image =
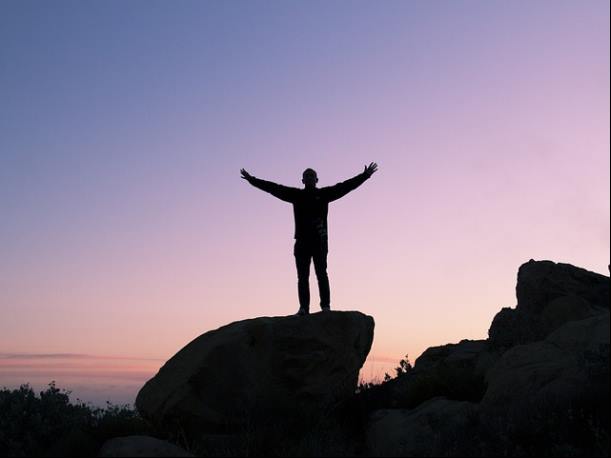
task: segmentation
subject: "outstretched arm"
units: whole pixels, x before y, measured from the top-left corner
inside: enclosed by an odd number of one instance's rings
[[[326,188],[322,188],[322,189],[326,196],[329,203],[340,198],[358,187],[368,179],[377,171],[377,164],[372,162],[369,166],[365,166],[364,171],[360,174],[343,182],[337,184]]]
[[[299,190],[296,188],[292,188],[268,181],[256,178],[248,173],[245,169],[241,169],[241,178],[245,179],[252,185],[275,196],[279,199],[287,202],[294,203],[296,195]]]

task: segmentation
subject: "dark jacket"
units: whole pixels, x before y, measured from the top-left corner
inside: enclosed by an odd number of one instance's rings
[[[250,184],[277,197],[282,200],[293,204],[295,227],[294,239],[317,238],[327,238],[327,222],[328,204],[342,197],[359,186],[369,178],[364,172],[350,179],[332,186],[311,189],[290,187],[252,177],[248,180]]]

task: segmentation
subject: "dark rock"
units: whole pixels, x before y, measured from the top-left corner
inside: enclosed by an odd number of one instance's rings
[[[432,398],[442,396],[453,400],[470,401],[479,401],[485,392],[485,375],[487,371],[498,359],[499,355],[489,350],[487,341],[481,340],[464,340],[459,343],[429,348],[416,360],[414,368],[406,373],[384,384],[378,389],[363,395],[364,402],[371,406],[378,408],[404,408],[411,409]]]
[[[411,410],[403,409],[386,409],[373,412],[367,425],[366,433],[369,456],[386,456],[390,457],[411,456],[452,456],[451,451],[456,448],[463,449],[462,444],[471,437],[469,433],[473,426],[477,424],[477,405],[469,402],[452,401],[444,398],[434,398]]]
[[[519,268],[516,292],[518,303],[517,308],[522,311],[539,315],[552,300],[565,296],[574,296],[582,298],[593,307],[600,307],[609,310],[609,277],[580,268],[569,264],[530,260]]]
[[[608,396],[609,382],[609,313],[605,312],[581,321],[571,321],[549,335],[545,340],[515,347],[505,352],[501,359],[487,374],[488,387],[482,402],[484,408],[497,410],[510,408],[515,405],[541,405],[545,403],[558,404],[567,407],[581,403],[587,398],[598,402]]]
[[[593,305],[581,296],[569,295],[571,296],[561,296],[554,299],[547,304],[542,311],[539,317],[539,324],[542,330],[542,334],[546,336],[558,329],[568,322],[582,320],[596,315],[605,310],[598,306]]]
[[[487,367],[485,355],[488,349],[488,343],[484,340],[469,340],[465,339],[456,344],[450,344],[429,348],[416,360],[414,369],[418,371],[423,371],[430,370],[441,365],[449,368],[462,369],[468,369],[474,372],[475,376],[483,376]]]
[[[136,405],[142,416],[157,426],[169,430],[184,430],[191,438],[206,432],[242,431],[252,423],[273,421],[283,425],[292,419],[302,419],[323,414],[334,405],[352,396],[356,390],[359,372],[370,350],[373,338],[374,320],[370,317],[358,312],[340,312],[332,311],[305,316],[265,317],[237,322],[202,335],[191,342],[167,362],[153,379],[149,380],[138,394]]]
[[[493,320],[488,333],[490,346],[496,349],[507,349],[514,346],[540,340],[544,338],[545,336],[540,317],[517,309],[505,307],[501,311],[497,313]]]
[[[514,346],[539,341],[564,324],[574,320],[580,320],[609,310],[609,277],[567,264],[531,260],[520,267],[516,289],[518,303],[515,309],[503,308],[494,318],[489,331],[489,342],[492,348],[503,351]]]

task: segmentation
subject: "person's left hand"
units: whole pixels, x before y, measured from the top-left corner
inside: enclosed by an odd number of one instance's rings
[[[376,163],[372,162],[369,166],[365,166],[364,172],[368,178],[376,172],[378,167]]]

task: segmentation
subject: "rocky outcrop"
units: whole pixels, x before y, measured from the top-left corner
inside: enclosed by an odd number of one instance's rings
[[[519,267],[516,291],[519,309],[525,312],[536,314],[540,314],[547,305],[555,299],[567,296],[573,296],[582,298],[593,307],[609,309],[609,277],[568,264],[549,261],[536,261],[532,260]]]
[[[539,455],[543,454],[608,455],[608,442],[600,442],[599,437],[608,437],[609,421],[609,277],[565,264],[531,261],[519,267],[517,290],[518,305],[514,308],[504,308],[494,318],[487,340],[469,341],[429,348],[417,359],[413,369],[388,382],[360,394],[356,397],[370,414],[365,427],[369,453],[378,456],[394,456]]]
[[[517,304],[515,308],[503,308],[495,317],[489,330],[489,342],[491,347],[503,351],[516,345],[539,341],[567,322],[584,319],[609,309],[609,277],[582,269],[568,264],[531,260],[521,266],[518,272],[518,279],[516,288]]]
[[[477,402],[481,400],[487,389],[486,375],[506,351],[516,346],[540,341],[566,324],[596,316],[609,310],[609,278],[602,275],[566,264],[532,260],[519,267],[517,288],[518,306],[514,308],[504,308],[495,317],[489,331],[489,338],[485,340],[464,340],[458,343],[428,348],[417,360],[413,369],[358,397],[369,408],[413,408],[432,398],[441,396],[452,400]]]
[[[352,396],[357,386],[359,372],[372,345],[374,325],[373,318],[358,312],[343,312],[333,311],[306,316],[266,317],[241,321],[201,335],[181,350],[164,365],[156,376],[147,382],[138,394],[136,405],[142,416],[157,426],[168,430],[183,430],[192,437],[206,431],[225,431],[242,429],[249,423],[260,421],[286,422],[290,418],[305,418],[311,415],[319,416],[335,404]]]
[[[127,436],[111,439],[105,442],[98,454],[98,457],[110,458],[111,457],[194,457],[183,449],[166,441],[147,436]]]

